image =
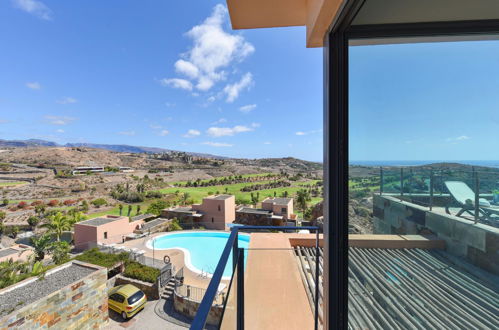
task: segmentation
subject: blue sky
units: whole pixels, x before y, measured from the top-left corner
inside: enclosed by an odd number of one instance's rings
[[[0,138],[9,139],[41,138],[61,143],[82,142],[139,145],[251,158],[292,156],[310,160],[322,161],[322,49],[306,49],[304,27],[231,31],[224,2],[183,0],[154,1],[109,0],[105,1],[7,0],[0,3]],[[455,43],[355,47],[351,48],[351,159],[359,160],[450,159],[498,159],[492,147],[495,143],[499,126],[499,42]]]

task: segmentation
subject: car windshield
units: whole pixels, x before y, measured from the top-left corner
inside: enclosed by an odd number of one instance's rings
[[[144,295],[145,294],[141,291],[139,291],[137,292],[128,298],[128,302],[130,305],[135,303],[141,299]]]

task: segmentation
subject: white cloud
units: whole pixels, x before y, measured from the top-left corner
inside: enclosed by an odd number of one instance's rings
[[[46,20],[51,20],[53,13],[45,4],[40,1],[34,0],[12,0],[13,6],[17,8],[33,15],[41,19]]]
[[[174,65],[176,72],[192,80],[198,90],[205,91],[209,90],[219,81],[226,79],[228,73],[225,69],[231,66],[233,63],[242,61],[255,50],[252,44],[246,41],[243,36],[235,34],[231,34],[224,30],[223,24],[227,21],[228,12],[226,6],[219,4],[214,7],[212,14],[202,23],[193,27],[193,28],[185,34],[191,39],[193,43],[192,47],[177,60]]]
[[[130,136],[134,136],[136,135],[135,131],[131,130],[132,131],[123,131],[117,133],[120,135]]]
[[[174,107],[177,105],[174,103],[167,102],[166,101],[165,106],[171,108],[169,107]]]
[[[249,89],[253,83],[253,81],[252,74],[248,72],[241,79],[241,80],[233,84],[230,84],[226,85],[223,91],[227,96],[226,100],[228,103],[232,103],[234,101],[238,98],[240,93],[245,89]]]
[[[273,143],[267,141],[262,144],[269,145]]]
[[[236,134],[245,132],[249,132],[254,130],[254,128],[240,125],[238,125],[231,128],[232,127],[211,127],[207,130],[207,134],[213,137],[232,136]]]
[[[77,118],[62,116],[53,116],[47,115],[49,116],[45,116],[45,119],[49,121],[51,125],[66,125],[76,120]]]
[[[213,96],[210,96],[207,100],[209,102],[213,102],[217,99]]]
[[[170,87],[182,89],[190,91],[193,89],[192,83],[189,81],[184,79],[174,78],[168,79],[164,78],[166,79],[161,79],[160,82],[163,86],[170,86]]]
[[[216,121],[212,123],[212,125],[216,125],[222,123],[226,123],[227,121],[227,119],[225,118],[221,118]]]
[[[241,112],[248,113],[254,110],[257,106],[256,104],[248,104],[250,105],[241,106],[239,109]]]
[[[234,145],[232,144],[227,143],[213,142],[204,142],[201,144],[208,145],[214,147],[231,147]]]
[[[176,71],[179,73],[183,74],[188,77],[194,79],[198,77],[199,75],[199,70],[195,65],[190,62],[186,61],[182,59],[179,59],[174,65]]]
[[[157,130],[162,128],[162,126],[160,125],[155,124],[151,124],[148,126],[152,129],[153,129]]]
[[[462,141],[469,140],[470,138],[470,137],[465,135],[461,135],[461,136],[449,138],[446,139],[447,142],[451,142]]]
[[[27,81],[26,86],[31,89],[37,90],[41,89],[41,85],[37,82],[28,82]]]
[[[62,129],[57,129],[56,132],[59,133],[63,133],[66,132]]]
[[[56,101],[56,103],[63,104],[70,104],[77,103],[77,100],[71,97],[65,97],[63,98],[62,98]]]
[[[303,136],[307,135],[314,134],[322,132],[322,129],[317,129],[319,130],[303,131],[299,131],[295,133],[295,134],[299,136]]]
[[[202,133],[198,130],[193,129],[189,129],[187,133],[183,135],[183,137],[190,138],[195,137],[200,135]]]
[[[169,131],[165,129],[163,130],[162,130],[157,134],[160,136],[165,136],[169,134]]]

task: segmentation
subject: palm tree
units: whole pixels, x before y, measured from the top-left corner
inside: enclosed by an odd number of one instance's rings
[[[71,230],[72,225],[71,221],[67,218],[67,216],[62,214],[61,212],[57,212],[56,214],[49,217],[49,222],[42,225],[41,227],[48,228],[49,232],[50,232],[56,235],[57,241],[60,241],[60,237],[61,237],[63,232],[66,231]]]
[[[35,261],[40,261],[44,259],[46,251],[50,243],[50,236],[45,234],[37,238],[31,238],[31,242],[34,249],[35,257]]]
[[[311,199],[309,191],[308,191],[305,189],[301,189],[297,191],[297,204],[298,208],[302,210],[302,211],[304,214],[307,208],[307,204]]]
[[[139,215],[140,214],[141,206],[142,205],[137,205],[136,211],[136,215]]]
[[[122,216],[123,205],[122,204],[118,204],[119,211],[119,215]]]
[[[132,211],[132,205],[130,203],[128,206],[127,215],[129,218]]]

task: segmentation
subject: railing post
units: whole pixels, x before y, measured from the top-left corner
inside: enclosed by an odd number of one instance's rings
[[[233,229],[236,233],[235,239],[232,250],[233,264],[233,273],[235,269],[238,261],[238,252],[239,254],[238,247],[238,230],[237,226],[235,229],[233,226],[232,231]]]
[[[244,251],[243,247],[238,249],[237,274],[237,330],[244,330]]]
[[[380,167],[380,195],[382,195],[383,191],[383,183],[384,179],[383,174],[383,167]]]
[[[433,204],[434,188],[434,174],[433,169],[431,169],[430,178],[430,204],[429,208],[431,212]]]
[[[400,170],[400,188],[401,198],[404,194],[403,188],[404,190],[403,182],[404,178],[403,180],[404,171],[402,167]]]
[[[474,171],[475,187],[475,214],[474,218],[475,220],[475,224],[478,222],[479,218],[479,210],[480,212],[479,205],[479,190],[480,188],[479,177],[478,173]]]
[[[317,228],[316,233],[316,242],[315,251],[316,255],[315,280],[315,291],[314,308],[315,312],[314,319],[314,330],[318,330],[319,309],[319,263],[320,259],[319,246],[319,231]]]

